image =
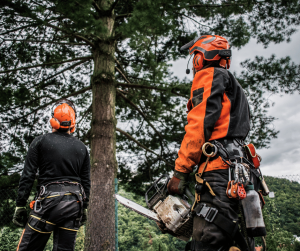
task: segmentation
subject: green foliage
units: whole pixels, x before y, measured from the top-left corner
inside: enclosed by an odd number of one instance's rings
[[[16,250],[20,238],[22,233],[22,229],[18,228],[10,227],[4,227],[0,229],[0,251],[7,251]]]
[[[0,176],[0,227],[5,226],[13,226],[12,222],[12,219],[14,212],[16,204],[15,202],[17,197],[18,187],[20,176],[18,173],[16,173],[12,175],[4,175]],[[33,186],[33,188],[30,194],[29,200],[30,202],[33,198],[35,194],[36,186],[36,181]],[[28,206],[28,214],[29,212],[30,208]]]
[[[294,244],[294,251],[300,251],[300,242],[299,241],[295,241]]]
[[[61,97],[70,97],[78,109],[77,123],[75,136],[81,139],[87,146],[91,143],[92,107],[91,85],[97,84],[91,77],[97,75],[101,81],[105,81],[104,75],[114,79],[116,95],[116,120],[123,131],[118,130],[116,134],[119,172],[118,177],[125,189],[133,191],[137,195],[144,194],[146,184],[162,174],[172,170],[184,133],[183,129],[186,123],[186,106],[189,96],[190,82],[174,77],[170,69],[170,61],[186,57],[188,52],[181,52],[179,48],[199,34],[216,34],[227,37],[233,47],[240,48],[245,45],[253,38],[264,46],[289,40],[300,22],[299,0],[281,1],[274,0],[262,1],[252,1],[238,0],[234,1],[174,0],[131,0],[110,2],[105,0],[87,0],[67,1],[49,0],[44,1],[22,0],[0,0],[0,175],[21,171],[28,146],[36,136],[49,132],[48,122],[51,115],[51,106]],[[279,92],[291,93],[299,90],[299,67],[292,63],[289,58],[277,59],[273,57],[267,60],[260,57],[251,62],[247,60],[242,65],[247,71],[242,72],[238,77],[249,99],[252,113],[252,127],[248,138],[258,147],[267,147],[271,139],[277,136],[277,132],[271,125],[275,118],[267,116],[268,102],[262,94]],[[154,247],[165,248],[163,243],[171,241],[171,237],[161,236],[150,223],[145,222],[141,225],[132,225],[143,232],[144,240],[137,245],[146,249]],[[109,66],[106,72],[93,72],[101,57],[115,62],[115,69]],[[294,233],[298,231],[298,225],[293,215],[298,215],[290,210],[286,220]],[[114,45],[114,58],[105,51],[107,45]],[[126,214],[124,224],[134,224],[129,219],[136,216]],[[107,37],[108,29],[112,30],[111,37]],[[130,244],[123,242],[127,249]],[[280,205],[278,210],[283,211]]]
[[[295,223],[290,221],[285,220],[292,215],[289,212],[291,205],[295,214],[295,218],[299,217],[299,207],[300,209],[298,194],[300,184],[286,180],[266,176],[265,178],[270,190],[275,192],[275,198],[271,198],[265,197],[266,203],[263,213],[267,231],[267,235],[266,239],[268,251],[276,251],[280,250],[289,251],[298,251],[300,247],[299,242],[295,241],[293,235],[300,235],[299,226],[299,220],[296,220],[297,229],[293,227]],[[166,250],[167,251],[179,251],[184,250],[186,242],[180,240],[168,234],[162,234],[154,222],[130,210],[119,204],[118,209],[118,224],[119,250],[137,251],[141,250],[156,251]],[[15,249],[18,243],[22,230],[11,225],[1,228],[0,241],[0,251],[6,251]],[[143,198],[132,193],[126,192],[121,188],[119,194],[145,207],[146,205]],[[82,251],[84,246],[84,234],[85,228],[81,227],[77,235],[75,250]],[[53,237],[51,236],[44,250],[48,251],[52,250],[52,245]],[[290,194],[288,198],[282,201],[281,193],[283,191]],[[261,246],[261,242],[257,237],[256,243]],[[14,208],[10,208],[12,213]]]
[[[155,222],[148,219],[128,209],[121,205],[119,205],[118,210],[118,217],[119,251],[138,251],[142,250],[149,251],[180,251],[184,249],[186,242],[180,240],[170,235],[166,234],[162,234],[158,228]],[[146,204],[141,196],[139,200],[135,198],[132,193],[121,191],[119,194],[129,199],[134,201],[139,204],[146,207]]]
[[[118,205],[118,231],[119,251],[138,251],[142,250],[149,251],[179,251],[184,250],[186,242],[180,240],[170,235],[161,233],[155,222],[137,214],[121,205]],[[1,229],[0,242],[0,251],[8,251],[16,249],[18,243],[21,236],[22,230],[19,228],[15,228],[12,224],[8,227],[4,227]],[[84,247],[84,239],[85,227],[83,226],[78,230],[76,241],[75,251],[82,251]],[[133,193],[127,193],[121,190],[119,194],[140,204],[146,207],[144,200],[140,196],[138,200]],[[51,251],[53,247],[53,235],[51,235],[45,247],[44,251]]]
[[[3,0],[0,4],[0,122],[0,139],[2,146],[0,161],[0,174],[6,174],[10,171],[18,171],[17,167],[23,163],[28,146],[35,136],[50,131],[46,126],[49,119],[51,105],[58,99],[64,96],[71,97],[79,109],[78,123],[75,135],[81,139],[88,145],[90,141],[91,117],[91,96],[90,87],[96,55],[103,55],[102,44],[115,44],[116,72],[106,72],[114,78],[117,89],[116,110],[116,118],[124,130],[146,147],[156,152],[159,157],[141,148],[124,134],[117,132],[117,153],[123,153],[118,157],[120,180],[124,185],[131,181],[140,183],[134,191],[140,193],[140,185],[151,180],[167,170],[171,170],[184,134],[183,128],[186,123],[185,107],[189,94],[190,82],[174,77],[170,71],[170,61],[185,57],[188,52],[181,52],[179,48],[199,34],[216,34],[225,36],[233,47],[241,48],[252,38],[265,45],[288,41],[299,23],[299,2],[295,0],[289,1],[226,1],[140,0],[117,1],[110,7],[107,1],[63,1],[51,0],[39,2],[28,0]],[[252,128],[249,138],[259,147],[267,147],[270,141],[279,133],[270,126],[274,118],[267,116],[268,103],[262,95],[266,92],[290,92],[299,91],[298,67],[288,59],[264,59],[260,57],[251,62],[247,61],[241,65],[247,69],[238,77],[249,98],[252,112]],[[112,37],[106,37],[108,27],[105,18],[112,19]],[[276,81],[271,77],[276,75]]]
[[[270,191],[274,191],[275,195],[275,198],[266,198],[266,207],[269,213],[271,218],[270,220],[273,224],[274,228],[287,231],[295,235],[300,236],[300,184],[297,182],[292,182],[286,179],[282,179],[270,177],[264,177],[269,187]]]

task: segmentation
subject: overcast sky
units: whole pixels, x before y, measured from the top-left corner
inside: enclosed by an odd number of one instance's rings
[[[277,138],[272,140],[269,148],[259,150],[258,152],[262,157],[261,169],[264,175],[276,176],[285,175],[291,175],[300,174],[300,103],[299,101],[300,95],[297,93],[292,95],[283,94],[277,95],[272,95],[269,99],[275,103],[274,107],[269,108],[269,115],[273,116],[278,119],[273,124],[276,130],[280,131]],[[300,38],[300,31],[291,37],[291,43],[271,44],[265,50],[262,45],[258,44],[253,40],[246,46],[239,50],[233,49],[232,61],[230,71],[233,72],[239,72],[242,70],[240,63],[247,59],[253,59],[257,55],[267,58],[274,54],[278,57],[283,57],[290,56],[295,63],[300,64],[300,48],[299,44]],[[186,75],[185,71],[188,58],[186,59],[173,62],[173,73],[181,79],[187,76],[192,82],[192,74]],[[190,70],[192,65],[190,61]]]

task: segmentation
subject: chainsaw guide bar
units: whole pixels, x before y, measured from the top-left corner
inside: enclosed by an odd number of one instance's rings
[[[117,201],[124,206],[130,209],[143,216],[155,221],[159,222],[161,221],[158,217],[156,213],[134,202],[121,196],[117,194],[114,195],[114,196]]]

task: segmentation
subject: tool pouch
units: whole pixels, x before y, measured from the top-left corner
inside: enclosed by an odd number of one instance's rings
[[[195,191],[199,194],[202,194],[205,190],[205,185],[206,181],[207,180],[203,179],[203,183],[196,183],[195,187]]]
[[[251,161],[252,159],[253,164],[256,169],[259,168],[261,160],[261,158],[256,152],[256,150],[253,144],[251,143],[247,145],[245,145],[245,149],[248,157]]]
[[[208,189],[208,190],[212,196],[216,196],[208,182],[206,182],[206,180],[202,178],[201,179],[201,174],[197,173],[195,176],[196,180],[196,185],[197,183],[196,187],[196,189],[199,184],[199,190],[200,188],[203,192],[207,187]]]

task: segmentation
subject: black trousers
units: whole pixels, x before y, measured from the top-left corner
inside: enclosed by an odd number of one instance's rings
[[[30,214],[29,219],[24,230],[18,246],[17,251],[43,251],[48,240],[53,231],[53,251],[73,251],[75,247],[76,236],[79,226],[78,218],[80,215],[81,206],[75,195],[61,192],[59,193],[51,191],[47,193],[46,198],[41,202],[42,210],[37,213],[32,210]]]
[[[22,251],[26,250],[35,251],[43,251],[49,238],[52,233],[44,233],[34,230],[28,225],[26,225],[21,238],[18,246],[17,251]],[[66,230],[62,228],[56,227],[53,231],[54,236],[53,237],[53,251],[74,251],[75,246],[77,231]]]
[[[229,199],[226,194],[226,190],[228,181],[228,170],[219,170],[204,173],[202,177],[206,179],[209,183],[213,190],[216,196],[212,196],[207,189],[201,196],[200,203],[195,206],[200,206],[201,203],[205,203],[207,206],[217,208],[224,216],[232,221],[239,221],[238,215],[239,209],[238,204],[238,200],[234,199]],[[198,242],[196,248],[192,249],[192,251],[228,251],[231,246],[235,245],[234,241],[222,230],[214,224],[207,221],[203,218],[196,215],[195,214],[193,224],[193,233],[192,237],[193,241]],[[249,238],[250,251],[255,250],[254,240],[253,238]]]

